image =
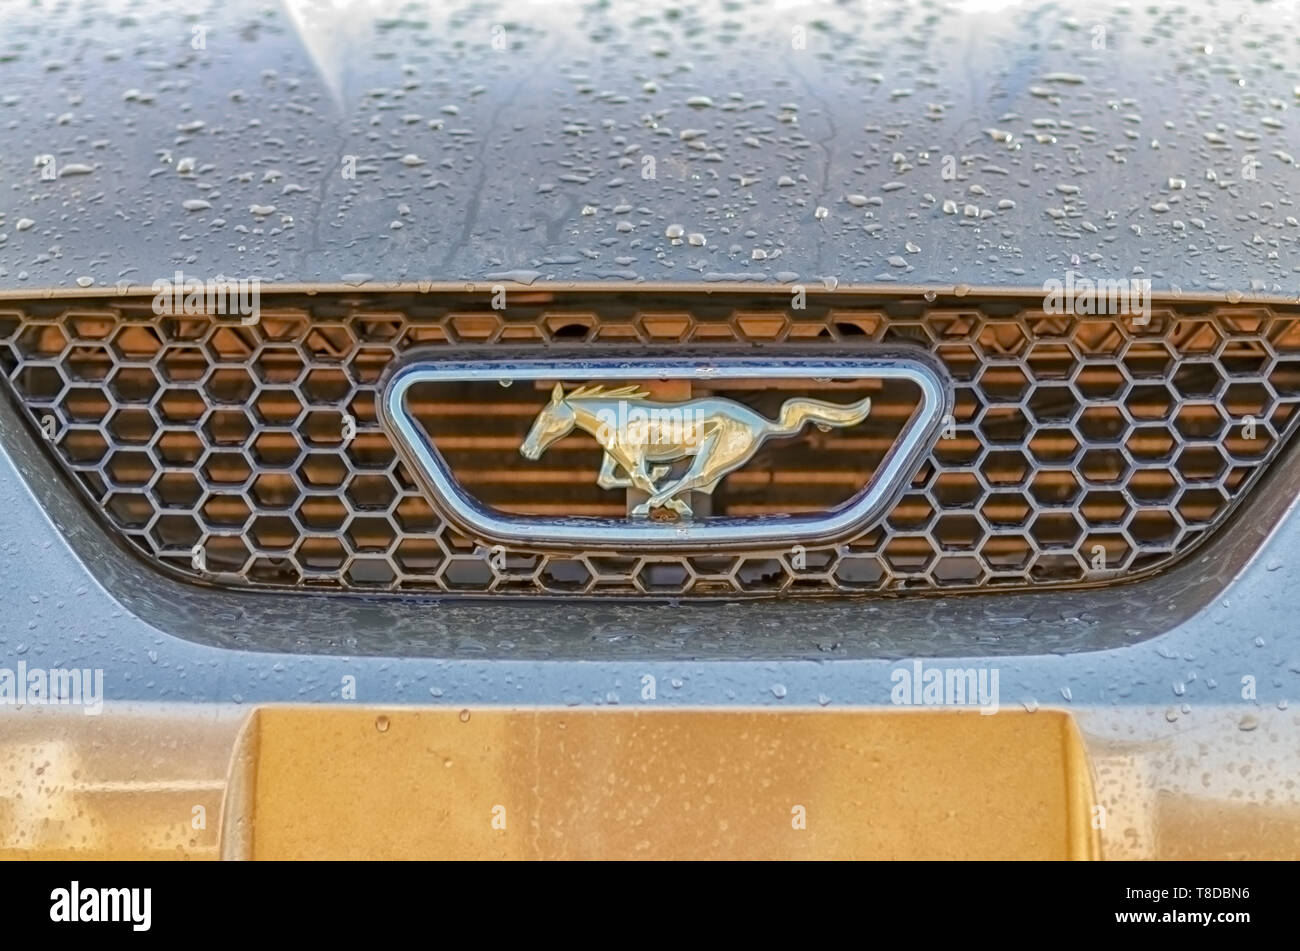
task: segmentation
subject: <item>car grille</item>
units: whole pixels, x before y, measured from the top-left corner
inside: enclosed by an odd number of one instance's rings
[[[488,293],[263,294],[260,320],[249,327],[219,316],[155,316],[148,297],[0,302],[0,361],[16,402],[93,508],[146,559],[189,577],[231,586],[446,593],[705,595],[942,592],[1100,583],[1151,573],[1185,554],[1222,523],[1293,430],[1300,391],[1300,308],[1170,303],[1154,305],[1149,320],[1044,314],[1039,300],[810,294],[801,310],[773,293],[561,292],[512,291],[505,311],[494,311]],[[948,368],[956,400],[945,432],[885,519],[840,544],[770,550],[646,553],[503,550],[460,535],[422,496],[375,417],[380,378],[398,356],[416,347],[483,358],[499,352],[558,353],[850,352],[882,347],[924,349]],[[464,384],[419,396],[414,407],[463,485],[484,501],[514,513],[616,515],[627,512],[623,496],[594,486],[600,455],[592,441],[575,433],[532,464],[519,457],[518,444],[548,395],[539,387]],[[867,392],[875,401],[870,425],[775,445],[723,482],[712,500],[713,514],[758,515],[817,510],[842,500],[859,488],[912,409],[904,389],[882,387],[835,391],[841,403]],[[746,400],[770,416],[786,392],[720,387],[710,392]]]

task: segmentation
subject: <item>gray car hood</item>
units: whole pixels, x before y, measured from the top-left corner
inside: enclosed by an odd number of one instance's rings
[[[1036,288],[1066,275],[1150,279],[1157,291],[1238,299],[1246,295],[1295,300],[1299,289],[1300,21],[1294,4],[1192,3],[1165,11],[1100,3],[1068,11],[1053,3],[722,3],[673,5],[654,2],[467,4],[232,0],[195,12],[157,3],[92,2],[53,9],[12,3],[0,10],[0,294],[140,288],[174,273],[355,286],[454,282],[783,284]]]

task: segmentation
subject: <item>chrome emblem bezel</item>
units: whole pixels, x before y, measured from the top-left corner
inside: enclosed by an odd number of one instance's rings
[[[477,360],[413,352],[383,382],[377,404],[378,420],[429,499],[459,529],[482,540],[523,546],[571,549],[700,549],[730,546],[787,545],[803,542],[825,543],[849,536],[883,516],[910,480],[931,447],[952,405],[952,389],[942,370],[925,354],[912,352],[850,356],[815,355],[775,357],[747,355],[658,357],[645,355],[592,358],[511,356]],[[733,379],[774,379],[810,380],[903,379],[918,386],[919,406],[865,486],[852,498],[837,507],[815,515],[720,517],[666,521],[645,518],[535,517],[505,514],[479,502],[464,490],[423,426],[407,412],[405,400],[412,386],[432,382],[483,381],[605,382],[662,379],[712,383]]]

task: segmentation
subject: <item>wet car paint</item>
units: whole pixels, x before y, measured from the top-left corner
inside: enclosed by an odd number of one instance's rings
[[[237,2],[186,12],[128,3],[0,9],[0,293],[145,285],[178,269],[287,282],[647,282],[882,283],[1037,286],[1070,270],[1107,277],[1149,276],[1157,288],[1224,296],[1297,294],[1297,31],[1285,5],[1197,5],[1159,13],[1097,4],[1086,14],[1035,3],[973,11],[944,5],[714,6],[704,13],[650,4],[489,6],[454,12],[353,4],[265,7]],[[1300,523],[1289,501],[1250,530],[1263,547],[1220,578],[1205,568],[1205,597],[1188,616],[1144,603],[1100,615],[1048,598],[1026,613],[984,609],[1003,633],[972,638],[956,608],[937,609],[927,637],[890,621],[887,602],[839,625],[838,640],[735,613],[721,632],[684,611],[665,621],[645,611],[537,620],[535,630],[467,628],[457,607],[416,603],[386,634],[302,625],[295,611],[195,611],[172,592],[143,588],[129,605],[85,554],[98,540],[82,522],[36,503],[51,490],[29,447],[0,449],[0,576],[13,595],[0,635],[5,662],[103,667],[109,712],[100,720],[33,708],[0,710],[24,724],[4,729],[2,796],[28,808],[0,829],[5,854],[224,854],[215,811],[240,801],[230,753],[264,704],[344,704],[346,678],[356,679],[360,704],[461,709],[486,705],[891,710],[891,673],[907,656],[1002,671],[1003,704],[1026,712],[1065,709],[1079,725],[1107,823],[1100,833],[1105,857],[1296,856],[1297,639],[1292,618]],[[106,842],[88,835],[108,797],[138,795],[139,836]],[[171,601],[170,626],[154,625],[148,600]],[[203,831],[189,831],[194,803],[215,815]],[[660,686],[652,702],[641,695],[646,675]]]
[[[1071,271],[1094,278],[1150,280],[1157,291],[1295,298],[1300,287],[1296,108],[1300,107],[1300,16],[1290,4],[1218,3],[1162,9],[1098,3],[1081,12],[1035,2],[805,4],[419,4],[235,0],[185,12],[146,2],[0,8],[0,291],[146,285],[179,271],[293,283],[490,282],[733,282],[1038,287]]]

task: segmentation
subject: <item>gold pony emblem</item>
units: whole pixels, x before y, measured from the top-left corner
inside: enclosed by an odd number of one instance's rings
[[[806,397],[786,400],[775,422],[737,402],[722,398],[704,398],[678,403],[651,401],[648,391],[636,385],[583,385],[566,394],[558,382],[546,407],[540,411],[519,451],[534,462],[554,442],[578,427],[593,436],[605,452],[597,484],[603,488],[637,488],[649,497],[631,511],[634,517],[647,518],[653,509],[666,508],[686,518],[693,514],[686,499],[691,491],[712,493],[723,477],[747,463],[767,438],[797,435],[810,421],[824,431],[856,425],[867,418],[871,404],[870,397],[844,406]],[[672,470],[672,462],[693,459],[684,473],[663,485],[659,484]]]

